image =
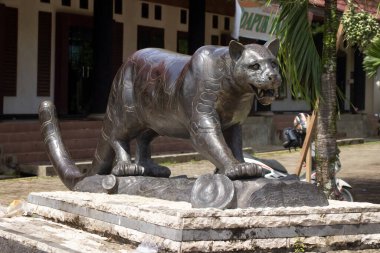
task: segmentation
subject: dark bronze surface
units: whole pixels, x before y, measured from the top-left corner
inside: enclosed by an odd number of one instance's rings
[[[248,193],[264,188],[269,190],[274,187],[278,193],[284,190],[280,184],[269,188],[267,180],[251,181],[252,178],[261,177],[265,171],[258,165],[244,162],[242,151],[242,125],[251,109],[254,98],[263,104],[270,104],[277,95],[277,90],[282,83],[276,58],[279,42],[275,40],[263,45],[252,44],[244,46],[232,40],[228,47],[204,46],[197,50],[192,57],[158,49],[149,48],[135,52],[122,66],[114,79],[109,98],[103,126],[91,169],[85,173],[80,173],[62,143],[54,106],[50,101],[42,102],[39,111],[42,135],[50,158],[61,179],[68,188],[74,190],[98,192],[137,194],[159,197],[166,199],[191,201],[195,207],[212,207],[227,208],[233,206],[255,206],[254,199],[258,203],[270,203],[261,199],[268,193],[246,199]],[[190,139],[195,149],[217,167],[216,172],[223,175],[203,175],[197,181],[180,178],[169,178],[171,169],[154,163],[151,158],[149,143],[159,135]],[[129,144],[135,138],[137,142],[136,162],[132,163]]]
[[[278,180],[263,178],[253,178],[233,181],[224,175],[218,174],[205,174],[196,179],[184,177],[164,178],[137,176],[119,177],[112,175],[98,175],[87,177],[76,184],[74,190],[79,191],[101,193],[122,194],[137,195],[175,201],[183,201],[190,202],[194,208],[217,208],[221,209],[232,208],[262,207],[301,206],[327,206],[328,202],[325,196],[315,185],[297,180],[299,177],[291,176]],[[110,183],[104,188],[104,182]],[[112,187],[112,191],[108,190]]]
[[[93,162],[92,169],[85,175],[80,174],[68,157],[62,145],[55,117],[55,110],[50,102],[42,102],[40,109],[41,130],[53,163],[63,181],[70,189],[83,177],[96,174],[112,174],[118,176],[138,175],[160,177],[170,177],[170,170],[166,167],[155,164],[151,159],[149,143],[157,136],[162,135],[183,138],[190,138],[195,149],[216,166],[218,173],[227,175],[231,179],[262,176],[262,169],[256,165],[244,162],[242,154],[241,126],[250,111],[255,95],[262,104],[270,104],[274,99],[281,82],[276,56],[279,41],[275,40],[263,46],[254,44],[244,46],[232,40],[229,47],[203,46],[192,57],[158,49],[147,48],[136,52],[123,64],[113,81],[103,126]],[[129,144],[132,139],[137,139],[136,162],[132,164]]]

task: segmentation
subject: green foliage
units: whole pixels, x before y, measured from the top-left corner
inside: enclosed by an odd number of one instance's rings
[[[363,62],[364,68],[368,76],[373,76],[376,74],[377,70],[380,66],[380,35],[378,35],[372,40],[370,45],[369,45],[365,51],[365,55],[366,55]]]
[[[293,246],[294,248],[294,252],[296,253],[300,253],[305,252],[305,246],[300,238],[298,238],[294,244]]]
[[[280,40],[279,60],[280,58],[282,72],[294,96],[300,98],[313,101],[320,95],[320,84],[322,68],[321,60],[313,40],[312,31],[307,15],[308,11],[308,0],[297,0],[291,1],[281,0],[279,1],[281,12],[280,10],[278,21],[278,29],[275,30],[276,35]],[[267,0],[268,5],[271,1]]]
[[[380,33],[379,25],[375,18],[369,13],[364,11],[356,11],[357,7],[349,0],[349,10],[343,15],[342,19],[342,23],[345,34],[345,38],[350,46],[358,46],[361,51],[364,51],[367,47],[372,39]]]

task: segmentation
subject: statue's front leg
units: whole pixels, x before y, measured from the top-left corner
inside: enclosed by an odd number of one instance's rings
[[[227,144],[220,127],[217,117],[201,116],[196,122],[192,122],[191,135],[191,139],[195,148],[218,168],[218,173],[224,174],[231,179],[258,177],[264,176],[262,167],[255,164],[243,162],[241,157],[235,158],[233,153]]]
[[[243,162],[244,162],[242,139],[242,126],[238,124],[236,124],[223,131],[223,135],[226,142],[228,146],[231,150],[233,155],[238,161]]]

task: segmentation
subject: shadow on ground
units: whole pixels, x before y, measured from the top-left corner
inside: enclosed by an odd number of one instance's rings
[[[349,191],[353,194],[355,202],[368,202],[373,203],[380,204],[380,183],[378,180],[372,179],[368,179],[348,178],[344,178],[345,181],[349,183],[352,187],[353,188]]]

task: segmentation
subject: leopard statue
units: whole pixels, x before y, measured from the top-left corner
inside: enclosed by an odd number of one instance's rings
[[[71,190],[83,178],[95,175],[169,177],[171,173],[169,168],[154,163],[151,158],[150,143],[156,136],[165,136],[190,139],[193,146],[198,152],[215,165],[216,173],[223,174],[232,180],[264,176],[264,169],[258,165],[244,162],[242,147],[242,125],[250,111],[255,98],[262,105],[271,104],[278,94],[278,90],[281,84],[281,77],[276,57],[279,46],[278,40],[272,40],[263,45],[255,44],[244,45],[236,41],[231,41],[227,47],[217,46],[202,46],[191,56],[175,53],[162,49],[148,48],[137,51],[131,55],[118,71],[113,81],[103,124],[91,168],[85,172],[78,170],[62,142],[54,105],[49,101],[42,102],[39,109],[42,135],[53,165],[64,184]],[[136,140],[136,151],[134,163],[131,158],[130,145],[131,140]]]

